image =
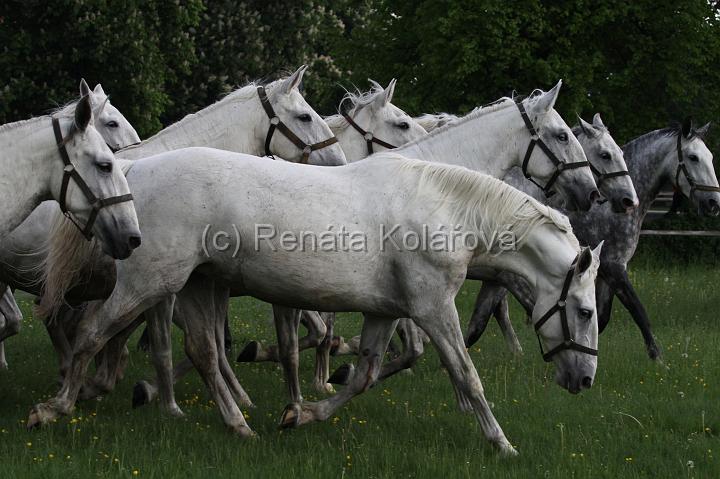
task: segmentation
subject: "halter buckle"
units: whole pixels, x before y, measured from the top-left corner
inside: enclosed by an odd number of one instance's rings
[[[308,155],[312,152],[312,150],[311,146],[305,146],[302,151],[303,154]]]
[[[372,141],[373,137],[373,134],[369,132],[366,132],[364,135],[364,139],[368,141]]]
[[[70,164],[69,164],[65,166],[63,170],[66,173],[70,173],[75,169],[74,165]]]
[[[564,300],[560,300],[557,302],[557,306],[560,308],[565,308],[566,306],[566,301]]]
[[[570,347],[573,343],[574,345],[574,340],[572,339],[566,339],[563,344],[567,347]]]
[[[565,169],[566,165],[566,163],[561,162],[556,165],[556,167],[557,171],[561,172]]]
[[[271,118],[270,121],[271,124],[276,126],[280,123],[280,119],[276,116]]]

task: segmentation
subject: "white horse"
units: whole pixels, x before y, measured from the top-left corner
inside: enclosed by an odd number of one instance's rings
[[[250,84],[228,95],[216,103],[195,114],[188,115],[184,119],[137,145],[117,152],[118,158],[133,159],[187,146],[209,146],[260,155],[272,153],[289,161],[301,161],[304,157],[303,150],[280,131],[275,132],[268,143],[268,133],[272,125],[272,120],[262,105],[256,84]],[[0,269],[0,278],[14,286],[38,295],[43,278],[40,274],[46,261],[58,265],[58,257],[63,264],[73,263],[78,256],[91,255],[96,248],[95,242],[88,243],[77,233],[72,225],[66,222],[58,226],[56,234],[71,238],[71,250],[53,248],[28,251],[29,246],[36,246],[39,238],[48,238],[57,213],[55,205],[48,203],[36,209],[30,217],[0,244],[0,258],[4,266]],[[302,66],[290,76],[265,86],[264,91],[276,115],[293,135],[309,145],[317,144],[332,137],[332,131],[304,99],[298,88],[307,67]],[[61,374],[67,365],[71,351],[70,341],[63,327],[63,322],[72,324],[72,311],[64,311],[59,321],[48,322],[49,332],[60,358]],[[344,154],[337,144],[331,144],[327,147],[312,151],[306,159],[310,164],[333,165],[345,164]],[[51,275],[44,292],[52,296],[54,288],[71,284],[76,274],[82,274],[80,269],[71,274]],[[82,292],[78,298],[96,299],[98,294],[92,290],[100,287],[94,279],[78,287]],[[113,121],[123,130],[126,123],[113,112],[106,124],[109,133],[114,127]],[[40,307],[41,315],[52,316],[64,303],[63,299],[51,308]],[[117,146],[124,136],[130,144],[136,143],[137,134],[132,129],[132,135],[117,136]],[[96,87],[95,95],[100,96],[101,87]],[[101,96],[94,101],[101,103]],[[119,162],[127,167],[127,162]]]
[[[3,153],[0,163],[0,175],[3,179],[1,191],[4,195],[4,206],[0,212],[0,237],[7,235],[25,219],[42,201],[52,199],[59,202],[61,206],[86,235],[95,234],[107,254],[118,259],[127,258],[140,243],[140,232],[126,181],[121,171],[116,166],[112,153],[92,124],[93,114],[89,88],[81,81],[81,98],[70,114],[66,109],[51,116],[43,116],[0,126],[0,149]]]
[[[533,136],[519,113],[520,106],[510,98],[501,99],[491,105],[475,111],[453,124],[395,150],[403,155],[431,161],[462,165],[500,178],[514,167],[523,165],[523,160],[527,157],[527,172],[539,183],[546,183],[557,176],[554,187],[566,197],[589,208],[598,194],[589,168],[568,169],[558,177],[558,169],[549,157],[567,165],[585,161],[584,152],[567,125],[553,108],[561,86],[560,82],[548,93],[539,92],[522,102],[521,106],[532,119],[533,130],[539,132],[549,152],[528,148]],[[288,376],[291,402],[300,402],[302,398],[299,380],[296,373],[298,360],[295,345],[285,350],[271,347],[267,352],[258,342],[252,342],[241,354],[242,360],[280,359]],[[298,312],[275,308],[276,325],[291,345],[297,344],[297,328],[282,326],[299,322]],[[141,404],[151,399],[156,390],[154,386],[142,381],[135,390],[134,405]],[[328,377],[323,368],[326,360],[317,363],[315,388],[326,391],[332,389],[325,382]],[[173,398],[166,398],[161,394],[163,407],[176,415],[180,409]],[[189,370],[185,362],[175,372],[174,378]],[[172,394],[172,386],[161,386],[168,394]],[[227,377],[232,373],[227,365],[225,370]],[[161,355],[168,361],[169,353]],[[358,139],[358,135],[350,135],[350,138]],[[315,321],[316,328],[323,328]],[[225,352],[220,352],[221,360]]]
[[[37,254],[33,254],[40,229],[46,231],[52,220],[50,213],[57,212],[58,206],[54,201],[47,201],[48,207],[43,209],[47,214],[32,214],[0,242],[0,289],[5,291],[0,301],[0,368],[7,368],[4,343],[5,339],[19,333],[22,321],[22,314],[16,303],[9,283],[16,287],[19,281],[26,284],[32,294],[40,294],[39,284],[42,278],[29,276],[40,273],[37,260]],[[93,114],[93,124],[112,151],[138,143],[140,139],[136,131],[129,122],[111,103],[100,83],[91,92],[85,81],[81,80],[83,91],[87,91]],[[72,102],[54,113],[59,116],[72,116],[76,102]]]
[[[363,344],[356,382],[334,397],[316,404],[301,404],[295,418],[292,409],[286,410],[285,421],[297,424],[327,418],[327,412],[372,384],[397,317],[412,317],[431,337],[457,388],[470,400],[486,438],[506,454],[515,453],[488,407],[477,373],[464,347],[454,299],[469,266],[516,271],[537,287],[541,299],[533,316],[542,326],[539,331],[557,367],[557,383],[573,392],[592,386],[596,368],[597,324],[594,308],[594,281],[598,263],[588,248],[581,252],[566,218],[500,181],[460,168],[411,160],[386,152],[362,162],[338,168],[303,167],[210,149],[194,148],[170,152],[136,162],[127,177],[136,195],[142,228],[147,232],[144,247],[126,261],[116,262],[117,280],[112,295],[98,307],[88,308],[77,337],[72,365],[57,396],[33,408],[27,426],[48,422],[72,410],[89,361],[107,341],[150,307],[171,307],[172,295],[195,306],[183,320],[186,331],[186,351],[207,384],[227,424],[243,436],[252,433],[219,371],[216,339],[201,311],[223,308],[230,288],[274,304],[324,311],[360,311],[364,313]],[[200,240],[207,224],[238,233],[236,247],[213,249]],[[318,238],[328,231],[328,224],[359,239],[321,249],[306,245],[308,232]],[[444,246],[413,247],[402,240],[425,231],[424,224],[445,232]],[[515,240],[516,249],[504,253],[497,235],[505,227]],[[267,225],[278,234],[262,233],[258,225]],[[474,245],[465,244],[463,234],[476,237]],[[295,188],[278,190],[275,185],[288,184]],[[212,323],[219,315],[211,313],[205,315]],[[572,340],[578,349],[562,347]],[[284,233],[302,235],[294,241]],[[487,246],[478,238],[492,238]],[[226,181],[215,181],[221,171]],[[172,194],[156,195],[158,188]],[[197,187],[212,182],[213,188]],[[342,232],[335,239],[342,242]]]

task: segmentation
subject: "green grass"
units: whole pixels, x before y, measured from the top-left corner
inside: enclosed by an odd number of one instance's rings
[[[656,334],[664,350],[665,369],[647,359],[638,329],[618,304],[607,332],[601,337],[599,368],[594,388],[574,397],[552,383],[553,368],[542,362],[534,335],[515,304],[511,312],[526,355],[515,360],[506,349],[498,328],[494,323],[472,353],[495,414],[520,457],[502,461],[486,443],[473,417],[457,412],[447,375],[431,350],[411,375],[398,375],[353,401],[328,422],[280,432],[276,425],[287,398],[278,366],[269,364],[236,364],[235,371],[258,407],[247,412],[250,425],[260,434],[258,440],[242,441],[228,432],[195,373],[176,387],[186,419],[163,418],[156,405],[130,410],[131,385],[152,371],[147,356],[133,351],[127,375],[114,393],[100,401],[79,404],[74,415],[39,431],[26,431],[24,425],[30,405],[55,393],[56,362],[42,325],[30,316],[30,298],[20,298],[26,318],[21,334],[7,342],[10,370],[1,373],[0,412],[0,477],[74,478],[79,477],[291,477],[494,477],[720,477],[720,334],[718,325],[720,272],[699,267],[658,267],[645,263],[630,274],[651,316]],[[232,321],[236,341],[232,358],[248,339],[272,340],[270,307],[255,300],[233,300]],[[457,299],[463,318],[467,319],[478,285],[468,282]],[[301,358],[306,399],[316,398],[310,389],[313,355],[307,352]],[[349,337],[358,330],[358,316],[346,315],[339,319],[339,333]],[[182,353],[178,342],[175,357]]]

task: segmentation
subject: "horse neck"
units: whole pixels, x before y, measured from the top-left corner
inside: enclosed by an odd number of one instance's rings
[[[445,127],[434,131],[427,136],[392,151],[404,156],[432,162],[437,162],[462,166],[498,178],[504,177],[507,171],[514,166],[520,166],[520,145],[529,142],[529,134],[516,108],[512,104],[500,110],[483,114],[482,111],[471,113],[465,118]]]
[[[177,149],[201,146],[260,156],[264,155],[264,138],[259,131],[263,128],[267,130],[269,122],[257,95],[249,95],[243,96],[232,95],[194,114],[188,115],[178,122],[164,129],[152,137],[139,144],[119,151],[115,154],[121,158],[134,160]]]
[[[578,252],[577,242],[572,240],[571,234],[561,230],[553,224],[542,224],[529,233],[522,245],[518,248],[495,255],[477,256],[475,261],[480,261],[497,271],[507,271],[523,277],[535,292],[536,298],[541,294],[553,293],[566,274]]]
[[[624,156],[639,200],[638,212],[643,218],[652,203],[674,173],[670,159],[676,147],[676,137],[654,132],[658,136],[652,140],[641,137],[623,147]]]
[[[331,126],[331,130],[338,140],[338,142],[346,157],[347,163],[352,163],[363,159],[368,156],[367,145],[363,136],[346,122],[343,126]],[[378,151],[385,149],[377,145],[373,145],[374,150]]]
[[[62,161],[55,141],[50,117],[45,116],[0,127],[0,181],[3,185],[3,206],[0,210],[0,235],[5,235],[18,226],[43,200],[52,199],[51,186],[52,175],[57,174],[59,179],[62,169]]]

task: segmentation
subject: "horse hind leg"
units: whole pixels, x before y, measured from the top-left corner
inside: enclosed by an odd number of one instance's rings
[[[312,422],[325,420],[351,399],[369,389],[375,382],[380,372],[382,361],[398,320],[366,315],[361,336],[360,354],[356,371],[349,385],[334,396],[317,402],[309,402],[298,404],[291,404],[286,407],[281,418],[281,428],[295,427]]]
[[[184,287],[178,294],[178,299],[182,298],[182,309],[188,308],[184,311],[185,347],[186,353],[203,379],[220,411],[226,425],[242,437],[249,437],[255,434],[246,422],[244,417],[236,402],[220,369],[219,351],[216,331],[217,318],[215,316],[216,309],[214,305],[215,286],[214,282],[198,274],[193,274]]]
[[[466,347],[470,347],[476,343],[484,333],[491,317],[496,309],[500,299],[506,295],[506,290],[499,284],[492,282],[484,281],[478,293],[471,318],[469,322],[467,334],[465,340]]]

